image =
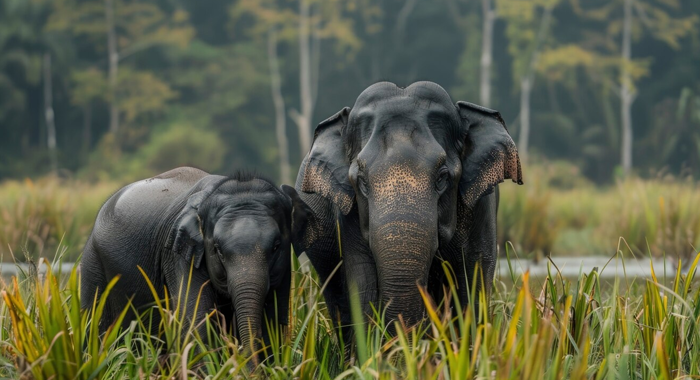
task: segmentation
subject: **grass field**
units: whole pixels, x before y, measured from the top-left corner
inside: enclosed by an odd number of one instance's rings
[[[234,337],[211,332],[211,343],[206,347],[199,338],[182,328],[183,316],[171,313],[166,306],[171,300],[159,300],[159,306],[150,311],[164,317],[157,336],[147,335],[143,323],[134,322],[124,331],[111,330],[99,340],[94,333],[102,305],[99,301],[89,313],[79,311],[78,274],[48,275],[42,280],[32,276],[2,284],[0,347],[0,378],[48,379],[193,379],[260,378],[285,379],[475,379],[658,379],[697,378],[700,374],[700,290],[694,280],[700,254],[684,274],[679,270],[665,287],[654,273],[650,278],[633,281],[624,277],[604,284],[595,272],[585,273],[572,281],[561,278],[553,265],[547,278],[512,277],[512,286],[496,281],[486,322],[477,324],[478,317],[467,305],[463,314],[450,315],[443,302],[439,304],[425,296],[429,319],[414,329],[397,328],[398,336],[388,336],[381,316],[373,317],[366,331],[357,323],[358,348],[352,360],[344,361],[341,346],[335,336],[320,293],[321,286],[314,275],[300,270],[295,259],[289,332],[265,351],[266,360],[253,369],[250,358],[240,354]],[[509,265],[508,259],[502,259],[499,265]]]
[[[580,175],[574,166],[558,163],[526,167],[525,186],[517,186],[509,182],[501,185],[501,200],[499,208],[499,236],[501,247],[509,240],[523,257],[603,255],[608,256],[614,254],[620,237],[624,237],[634,252],[643,256],[649,253],[656,256],[681,257],[687,262],[700,246],[700,187],[697,181],[660,176],[645,180],[632,178],[602,187],[596,187]],[[12,262],[12,254],[19,260],[24,260],[24,253],[51,258],[60,242],[68,248],[66,259],[70,261],[77,259],[91,229],[97,212],[104,201],[121,186],[118,182],[102,182],[94,184],[76,180],[60,180],[46,178],[38,180],[10,181],[0,184],[0,259]]]
[[[192,378],[215,379],[235,378],[312,379],[357,378],[368,379],[614,379],[653,379],[700,378],[700,289],[696,276],[700,238],[700,189],[696,181],[662,177],[646,180],[632,178],[601,188],[589,183],[568,166],[545,165],[527,168],[526,186],[502,185],[499,215],[499,234],[502,256],[498,265],[510,267],[512,254],[527,257],[603,254],[666,257],[679,264],[678,273],[652,274],[645,279],[620,277],[612,281],[601,280],[596,271],[571,279],[561,278],[554,265],[546,278],[533,278],[528,274],[495,281],[488,315],[477,316],[466,304],[462,314],[451,316],[443,300],[424,299],[428,312],[426,322],[412,329],[397,328],[398,336],[388,336],[381,313],[372,317],[367,331],[356,322],[357,349],[351,361],[346,362],[324,305],[319,279],[295,266],[289,331],[263,353],[267,359],[253,370],[251,358],[240,353],[234,337],[210,330],[209,345],[182,327],[183,316],[169,312],[172,300],[160,300],[160,305],[149,312],[163,316],[157,337],[146,334],[144,324],[134,321],[126,331],[112,330],[101,338],[93,333],[102,308],[99,301],[90,312],[80,312],[77,271],[39,278],[31,273],[0,283],[0,378],[47,379],[179,379]],[[118,182],[97,184],[48,178],[35,181],[13,181],[0,184],[0,252],[3,261],[37,261],[39,257],[68,261],[76,261],[100,206],[119,186]],[[626,238],[622,252],[618,243],[621,236]]]

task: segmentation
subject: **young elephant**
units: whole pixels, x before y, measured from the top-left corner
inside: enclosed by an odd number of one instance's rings
[[[355,286],[365,313],[371,313],[369,305],[382,306],[388,321],[397,320],[400,314],[408,325],[419,321],[426,315],[417,285],[426,287],[436,298],[445,285],[442,266],[444,260],[450,264],[456,277],[457,296],[462,306],[468,302],[468,285],[472,284],[477,266],[482,270],[485,290],[489,291],[497,258],[496,221],[498,202],[498,184],[508,178],[522,185],[522,175],[517,150],[498,112],[465,102],[454,103],[443,88],[433,82],[418,82],[404,89],[388,82],[380,82],[369,87],[358,97],[353,108],[345,108],[317,126],[312,148],[301,165],[296,184],[298,195],[311,209],[308,226],[295,247],[297,254],[305,251],[323,281],[329,281],[324,294],[331,314],[342,326],[351,323],[348,293]],[[342,269],[329,277],[342,260]],[[338,237],[342,246],[341,258]]]
[[[230,177],[211,175],[195,168],[181,167],[151,178],[126,185],[106,201],[97,216],[94,228],[85,246],[81,266],[81,290],[82,308],[87,309],[115,276],[121,276],[109,295],[101,329],[106,329],[127,306],[129,298],[137,309],[152,306],[154,299],[145,279],[137,267],[142,268],[162,299],[165,287],[175,306],[179,297],[182,311],[197,323],[214,308],[218,309],[228,318],[235,317],[237,332],[241,345],[252,353],[257,347],[257,338],[267,338],[263,314],[283,326],[287,324],[291,273],[290,254],[294,208],[301,208],[296,213],[303,223],[304,205],[298,201],[295,205],[288,195],[266,180],[253,176],[241,174]],[[189,294],[186,287],[191,267],[192,273]],[[198,309],[193,313],[201,287]]]

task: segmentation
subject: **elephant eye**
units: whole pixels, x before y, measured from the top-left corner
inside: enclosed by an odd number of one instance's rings
[[[280,240],[276,240],[273,246],[272,252],[277,252],[280,247],[281,243]]]
[[[367,185],[364,176],[361,175],[357,177],[357,179],[358,187],[363,196],[367,197],[368,191]]]
[[[217,255],[222,262],[224,261],[224,258],[222,252],[221,254],[220,246],[218,244],[214,244],[214,247]]]
[[[436,192],[437,191],[441,193],[442,192],[446,189],[449,184],[449,171],[445,168],[443,168],[438,175],[438,177],[435,183]]]

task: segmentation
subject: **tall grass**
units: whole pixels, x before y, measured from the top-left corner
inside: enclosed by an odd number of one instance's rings
[[[681,258],[688,262],[700,246],[700,197],[700,183],[689,178],[681,179],[668,176],[649,179],[629,178],[604,187],[596,187],[582,178],[574,168],[544,165],[527,167],[526,186],[518,187],[508,183],[499,187],[501,192],[498,218],[500,243],[511,242],[524,254],[538,252],[544,255],[612,255],[620,237],[624,237],[634,253],[643,257],[650,253],[655,256]],[[561,179],[570,177],[566,182]]]
[[[574,166],[560,163],[529,165],[525,170],[525,186],[516,186],[510,183],[501,184],[498,222],[500,245],[510,242],[524,255],[535,253],[538,257],[564,255],[608,255],[613,253],[619,239],[622,235],[636,254],[684,258],[686,262],[700,245],[700,202],[700,184],[694,180],[668,177],[658,177],[646,180],[631,178],[598,188],[585,179]],[[10,251],[20,260],[25,251],[49,257],[60,243],[70,248],[65,259],[73,260],[77,259],[93,225],[95,216],[103,203],[119,186],[116,182],[92,184],[84,181],[44,178],[39,180],[9,181],[0,184],[0,259],[11,261]]]
[[[96,184],[48,177],[34,181],[27,179],[20,181],[7,181],[0,185],[0,260],[5,261],[12,261],[11,253],[15,254],[15,259],[24,259],[23,251],[46,256],[56,251],[60,243],[69,248],[67,259],[76,260],[90,232],[98,211],[103,203],[119,186],[114,183],[102,183]]]
[[[396,322],[396,335],[391,335],[379,310],[372,317],[366,329],[356,324],[358,346],[350,362],[344,360],[343,345],[336,337],[320,292],[322,287],[315,274],[301,271],[295,259],[288,331],[278,331],[272,345],[264,348],[262,364],[251,366],[252,358],[241,354],[235,338],[208,324],[208,344],[191,330],[182,331],[184,316],[171,311],[173,300],[159,299],[150,313],[160,313],[162,322],[151,336],[148,313],[122,330],[111,329],[100,338],[95,330],[104,300],[95,300],[92,310],[80,312],[78,298],[78,274],[75,269],[62,276],[31,277],[22,281],[14,279],[3,287],[0,309],[0,377],[44,379],[72,378],[79,379],[104,378],[114,379],[257,378],[289,379],[461,379],[480,378],[503,379],[605,379],[610,378],[661,379],[694,378],[700,376],[700,293],[695,276],[700,258],[699,254],[684,273],[680,268],[665,286],[651,269],[650,278],[636,279],[617,278],[612,284],[601,283],[598,272],[583,273],[573,281],[560,277],[554,265],[549,265],[549,276],[534,279],[527,273],[519,277],[513,276],[511,285],[495,282],[489,311],[481,307],[481,317],[468,305],[457,305],[455,300],[434,300],[423,292],[428,318],[421,325],[408,329]],[[487,302],[483,294],[471,294],[483,303]]]
[[[650,181],[643,181],[636,179],[616,184],[619,197],[616,209],[617,217],[604,220],[600,233],[608,239],[617,239],[610,231],[624,231],[628,243],[639,252],[651,252],[659,256],[664,254],[689,259],[700,245],[700,186],[691,181],[678,182],[661,179]]]

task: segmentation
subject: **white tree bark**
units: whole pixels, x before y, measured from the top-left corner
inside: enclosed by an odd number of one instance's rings
[[[51,63],[51,57],[49,53],[45,53],[43,58],[44,96],[44,112],[47,131],[47,145],[49,152],[51,169],[53,173],[56,173],[58,168],[57,155],[56,129],[55,125],[54,112],[52,104],[52,86]]]
[[[281,83],[277,52],[277,34],[275,30],[271,29],[268,35],[268,54],[270,69],[270,76],[271,90],[275,112],[276,137],[278,146],[278,151],[280,162],[280,183],[290,183],[290,168],[288,148],[288,142],[286,134],[286,118],[284,101],[281,90]]]
[[[534,44],[530,59],[527,65],[526,71],[521,78],[520,120],[520,132],[518,146],[518,151],[523,161],[527,160],[529,146],[530,122],[530,107],[531,91],[534,86],[535,80],[535,70],[539,59],[540,49],[547,32],[551,19],[554,3],[550,2],[545,8]]]
[[[290,110],[290,115],[297,125],[302,158],[309,152],[311,145],[311,122],[313,110],[313,101],[311,77],[311,57],[312,55],[310,43],[310,25],[309,21],[310,13],[310,7],[309,0],[299,0],[299,44],[300,66],[300,85],[301,113],[294,109]]]
[[[110,115],[109,132],[116,133],[119,128],[119,113],[116,96],[116,91],[118,79],[118,70],[119,54],[117,48],[117,40],[114,16],[114,0],[105,0],[105,17],[107,33],[108,62],[109,66],[108,73],[108,80],[109,90],[111,95],[109,111]]]
[[[480,104],[485,107],[490,107],[491,91],[491,75],[492,61],[493,39],[493,29],[496,17],[495,9],[493,9],[491,0],[482,0],[483,23],[482,26],[482,49],[480,63]]]
[[[628,66],[631,59],[631,40],[632,12],[633,0],[624,0],[624,14],[622,36],[622,55],[621,78],[621,87],[620,91],[621,101],[622,135],[621,148],[621,162],[624,175],[628,175],[631,171],[632,165],[633,127],[632,124],[631,107],[636,95],[631,87],[631,78],[628,70]]]
[[[315,28],[311,33],[312,38],[311,51],[311,68],[310,75],[311,87],[311,99],[312,109],[315,108],[318,92],[319,77],[320,73],[321,43],[321,39],[319,31]],[[311,122],[311,115],[308,120]]]
[[[395,30],[396,40],[394,41],[400,42],[402,41],[408,19],[409,18],[417,3],[417,0],[405,0],[404,4],[397,15],[397,19],[394,32]]]
[[[520,115],[520,132],[518,144],[518,152],[522,160],[526,162],[528,153],[530,126],[530,96],[533,83],[531,76],[526,75],[521,78]]]

